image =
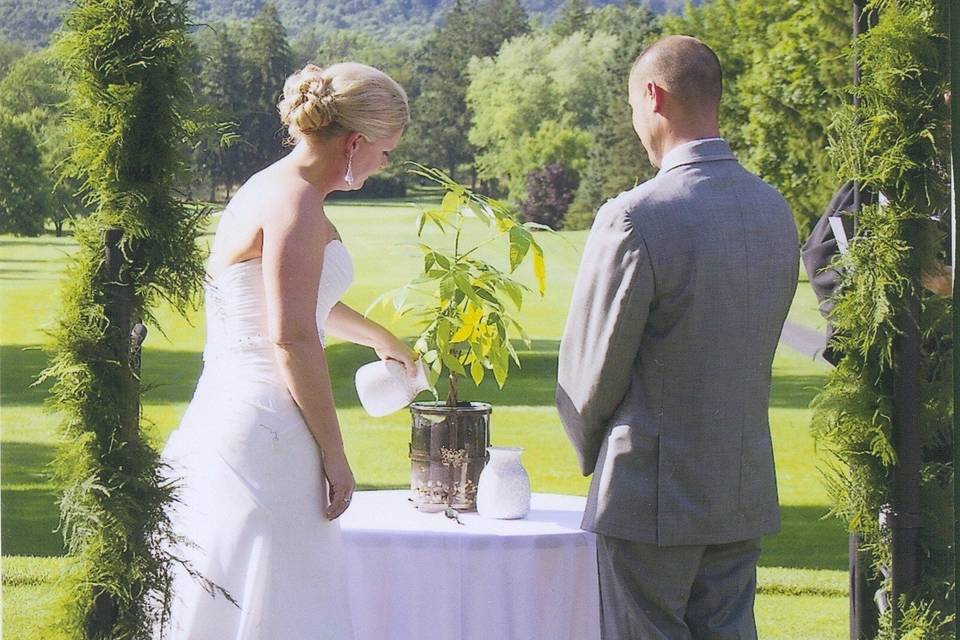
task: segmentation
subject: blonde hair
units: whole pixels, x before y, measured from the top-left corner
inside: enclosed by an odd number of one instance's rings
[[[325,69],[310,64],[287,78],[283,88],[283,97],[278,105],[281,121],[287,127],[289,140],[294,143],[305,137],[324,139],[346,132],[357,131],[368,140],[380,140],[388,138],[405,127],[410,120],[407,96],[402,87],[385,73],[373,67],[358,63],[348,62],[333,65]]]

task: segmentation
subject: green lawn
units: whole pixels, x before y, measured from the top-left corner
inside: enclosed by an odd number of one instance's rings
[[[54,320],[60,280],[75,245],[71,238],[22,239],[0,235],[0,395],[2,426],[0,441],[3,578],[3,635],[12,638],[54,638],[53,632],[41,630],[41,621],[62,563],[62,542],[57,532],[56,494],[45,472],[57,444],[57,418],[42,407],[48,389],[29,385],[44,365],[44,331]],[[828,502],[817,471],[817,453],[808,432],[809,402],[824,380],[824,367],[784,347],[776,358],[771,414],[784,523],[783,532],[766,540],[761,563],[757,616],[763,638],[832,639],[846,634],[846,535],[837,521],[823,518]],[[494,402],[492,437],[495,444],[524,446],[524,460],[535,491],[585,494],[588,482],[577,473],[573,454],[563,435],[553,404],[557,346],[585,231],[543,237],[548,263],[548,293],[544,299],[529,298],[520,317],[534,340],[531,350],[522,352],[523,368],[514,372],[504,391],[487,382],[480,390],[464,389],[462,395]],[[330,204],[328,208],[355,260],[356,280],[345,300],[361,310],[380,292],[404,282],[417,268],[421,255],[414,244],[413,225],[416,208],[399,203]],[[336,342],[328,350],[341,423],[358,481],[364,488],[401,487],[408,481],[408,419],[402,412],[379,420],[364,415],[351,384],[356,367],[376,357],[370,350]],[[202,313],[197,309],[185,319],[166,309],[157,314],[162,329],[151,327],[143,358],[143,376],[150,389],[144,399],[144,416],[158,447],[177,423],[187,404],[201,365],[203,334]],[[790,319],[817,328],[815,303],[806,283],[802,281]],[[404,335],[411,326],[395,325],[388,310],[377,309],[372,315]]]

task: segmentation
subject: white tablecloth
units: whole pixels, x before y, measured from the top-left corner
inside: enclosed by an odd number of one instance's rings
[[[356,492],[350,509],[340,518],[347,561],[351,611],[357,640],[595,640],[599,638],[599,597],[595,537],[579,528],[585,499],[581,497],[534,493],[531,512],[525,519],[512,521],[486,520],[473,513],[461,514],[461,525],[443,515],[417,512],[408,500],[409,490]]]

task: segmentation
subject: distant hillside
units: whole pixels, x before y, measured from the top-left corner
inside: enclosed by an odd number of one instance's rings
[[[274,0],[292,39],[305,30],[321,31],[328,29],[356,28],[383,36],[406,37],[423,35],[436,25],[453,0]],[[60,24],[62,12],[71,5],[68,0],[0,0],[0,37],[37,46],[46,45],[50,35]],[[268,0],[194,0],[194,16],[198,22],[213,22],[221,20],[252,17]],[[564,4],[564,0],[520,0],[533,18],[549,21],[557,15]],[[686,0],[649,0],[648,5],[657,13],[681,11]],[[620,4],[615,0],[594,0],[591,4],[598,6],[615,3]]]

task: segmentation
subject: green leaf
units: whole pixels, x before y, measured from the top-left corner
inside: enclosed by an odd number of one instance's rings
[[[440,356],[443,363],[449,370],[462,376],[466,376],[466,370],[459,360],[449,353],[447,352],[441,352]]]
[[[509,341],[505,341],[506,346],[510,356],[518,367],[520,367],[520,360],[518,355],[515,349],[512,344],[512,342],[508,340]]]
[[[441,209],[444,213],[449,214],[457,213],[461,204],[461,198],[459,194],[449,190],[444,196],[441,203]]]
[[[544,258],[542,249],[536,242],[531,240],[533,252],[533,264],[534,274],[537,281],[540,296],[543,297],[545,293],[546,281],[546,272]]]
[[[555,232],[552,228],[546,225],[540,223],[532,222],[523,222],[523,227],[529,230],[533,230],[551,232]]]
[[[510,268],[511,274],[520,265],[530,248],[532,239],[530,233],[521,227],[517,226],[512,226],[509,231],[509,256]]]
[[[483,301],[480,299],[471,283],[470,283],[468,278],[462,271],[453,271],[452,276],[458,288],[472,301],[478,306],[483,306]]]
[[[471,377],[476,385],[479,386],[483,380],[484,374],[484,368],[478,360],[474,360],[471,364],[470,369],[470,373]]]
[[[484,223],[488,228],[492,222],[496,218],[489,206],[482,203],[472,202],[467,205],[472,212],[474,216]]]
[[[520,285],[510,279],[504,278],[500,284],[501,289],[508,295],[518,311],[521,309],[523,298],[523,293]]]
[[[508,376],[509,356],[506,349],[501,347],[493,352],[491,355],[494,376],[500,388],[502,389]]]

